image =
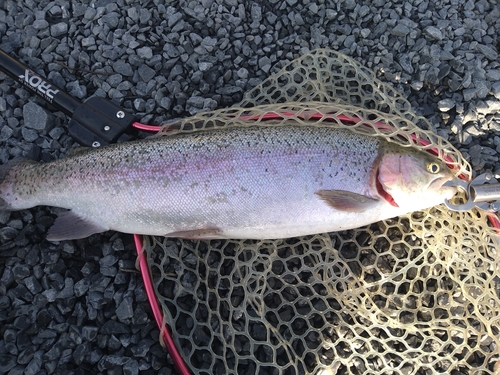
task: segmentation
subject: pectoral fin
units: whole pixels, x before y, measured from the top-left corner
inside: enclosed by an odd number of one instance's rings
[[[341,190],[321,190],[314,192],[329,205],[333,208],[337,210],[349,212],[363,212],[371,208],[379,202],[378,200],[363,195]]]
[[[48,231],[47,240],[52,241],[58,241],[76,239],[84,238],[96,233],[104,232],[109,229],[82,217],[71,211],[67,211],[58,215],[53,225]]]

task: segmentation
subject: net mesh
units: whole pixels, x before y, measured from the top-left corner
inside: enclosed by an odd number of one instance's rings
[[[163,325],[170,327],[177,347],[193,374],[500,374],[499,350],[500,272],[498,264],[498,235],[488,224],[487,214],[477,211],[453,212],[440,206],[348,231],[273,241],[237,240],[192,241],[159,237],[144,237],[144,247],[156,294],[164,314]],[[340,127],[380,137],[405,146],[429,150],[453,168],[457,176],[470,180],[472,170],[455,148],[445,140],[435,135],[425,118],[416,116],[405,99],[391,87],[378,81],[372,73],[347,57],[332,51],[316,50],[286,65],[280,71],[246,94],[239,106],[201,114],[167,124],[162,130],[163,135],[235,126],[285,126],[290,123]]]

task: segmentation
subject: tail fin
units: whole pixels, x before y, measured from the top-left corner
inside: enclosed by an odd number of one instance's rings
[[[4,165],[0,165],[0,211],[8,211],[20,209],[21,208],[17,208],[15,203],[18,199],[16,193],[15,188],[18,172],[23,169],[29,165],[32,165],[36,162],[19,159],[10,161]]]

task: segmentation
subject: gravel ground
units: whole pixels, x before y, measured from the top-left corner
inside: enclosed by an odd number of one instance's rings
[[[79,99],[95,95],[110,98],[140,118],[142,123],[161,124],[167,120],[238,103],[244,93],[281,67],[283,63],[317,47],[339,50],[376,71],[383,81],[390,82],[408,98],[418,113],[426,116],[441,135],[451,140],[464,154],[478,173],[489,169],[500,175],[497,153],[500,149],[500,8],[497,0],[384,1],[325,0],[247,1],[242,0],[144,1],[114,0],[52,1],[20,1],[0,0],[0,48],[19,59]],[[177,374],[172,362],[158,342],[159,332],[155,325],[135,263],[135,254],[131,236],[114,233],[93,236],[84,240],[50,243],[43,239],[54,219],[56,210],[44,207],[25,211],[0,214],[0,374]],[[68,119],[0,72],[0,165],[17,156],[47,161],[63,155],[77,144],[66,133]]]

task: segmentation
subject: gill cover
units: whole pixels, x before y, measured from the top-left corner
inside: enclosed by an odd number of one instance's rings
[[[403,207],[412,210],[412,207],[422,207],[422,200],[425,200],[427,206],[431,206],[443,203],[445,199],[449,199],[456,193],[456,189],[451,187],[443,186],[444,183],[451,180],[455,177],[451,170],[441,161],[426,152],[406,148],[402,148],[397,153],[392,149],[382,155],[379,166],[378,173],[378,180],[384,191],[388,193],[399,207]]]

